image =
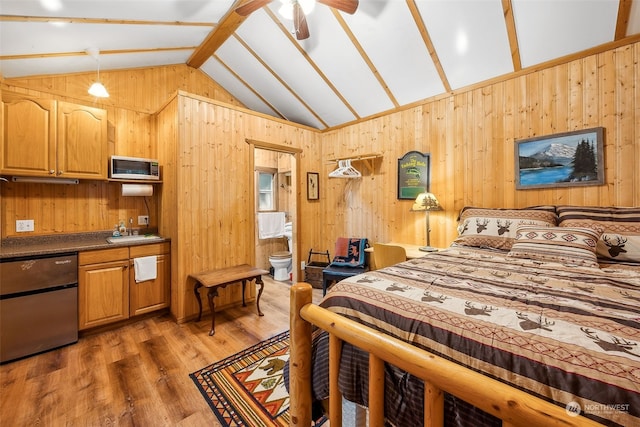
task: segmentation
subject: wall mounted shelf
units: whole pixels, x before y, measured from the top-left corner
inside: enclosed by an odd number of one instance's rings
[[[354,162],[358,161],[363,163],[372,175],[374,172],[374,166],[373,161],[378,158],[383,158],[382,154],[376,153],[366,154],[355,156],[341,158],[331,159],[330,160],[331,163],[337,163],[341,161],[349,161]]]

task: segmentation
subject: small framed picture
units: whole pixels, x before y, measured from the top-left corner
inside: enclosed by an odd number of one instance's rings
[[[430,154],[416,151],[411,151],[406,153],[403,157],[398,159],[397,198],[400,199],[415,200],[419,193],[428,192],[430,184],[429,180],[430,172]]]
[[[315,172],[307,172],[307,200],[319,200],[319,174]]]

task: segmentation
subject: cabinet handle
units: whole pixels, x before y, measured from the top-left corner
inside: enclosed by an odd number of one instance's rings
[[[127,265],[125,265],[121,268],[124,270],[128,269],[129,266]]]
[[[53,170],[49,170],[49,174],[53,174],[52,175],[56,172]]]
[[[61,170],[58,172],[58,176],[62,175],[62,174],[65,172]]]

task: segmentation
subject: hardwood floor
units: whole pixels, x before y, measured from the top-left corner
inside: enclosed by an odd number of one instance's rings
[[[216,314],[216,335],[209,337],[210,317],[206,314],[201,321],[177,324],[167,315],[150,318],[112,330],[80,338],[77,344],[0,366],[0,425],[7,426],[212,426],[219,425],[217,419],[189,377],[190,373],[270,337],[289,329],[289,284],[275,281],[266,276],[265,289],[260,302],[264,317],[257,316],[255,306],[229,308]],[[314,289],[314,303],[321,299],[322,290]]]

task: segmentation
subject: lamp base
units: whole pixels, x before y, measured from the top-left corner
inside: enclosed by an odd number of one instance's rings
[[[437,252],[439,249],[429,246],[424,246],[417,248],[421,251],[426,252]]]

